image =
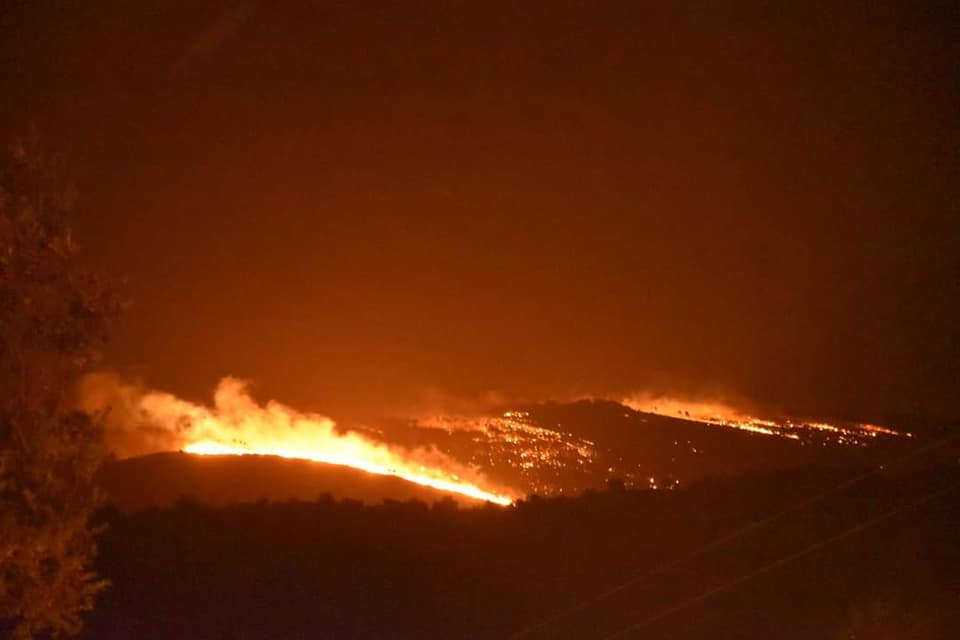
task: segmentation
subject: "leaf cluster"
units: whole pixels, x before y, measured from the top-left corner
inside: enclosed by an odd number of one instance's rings
[[[98,500],[93,476],[103,457],[102,434],[98,418],[70,409],[71,393],[77,380],[97,362],[120,306],[107,286],[80,266],[68,219],[76,192],[65,179],[62,161],[43,152],[35,135],[13,145],[7,163],[0,171],[0,621],[22,639],[43,633],[55,636],[79,632],[82,612],[92,607],[94,595],[106,585],[88,569],[97,549],[88,522]]]

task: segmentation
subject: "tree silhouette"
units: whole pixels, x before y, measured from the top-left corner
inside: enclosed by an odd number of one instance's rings
[[[77,633],[81,626],[80,613],[92,607],[94,594],[106,585],[88,569],[95,552],[94,533],[87,524],[97,498],[92,478],[102,458],[102,435],[94,417],[70,409],[70,395],[77,378],[93,365],[106,338],[108,327],[119,306],[107,288],[79,267],[67,217],[74,193],[63,177],[62,162],[42,152],[35,135],[14,145],[0,176],[0,632],[10,631],[16,639],[43,634],[55,637]]]

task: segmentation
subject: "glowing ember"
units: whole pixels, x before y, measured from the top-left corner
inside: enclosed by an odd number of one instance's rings
[[[839,444],[863,444],[867,438],[875,438],[879,435],[912,437],[911,433],[903,433],[883,427],[865,423],[847,424],[842,426],[819,421],[799,421],[783,418],[779,420],[762,419],[738,411],[730,406],[720,403],[694,402],[663,397],[643,396],[636,396],[622,402],[636,411],[701,423],[738,429],[760,434],[800,440],[800,433],[812,430],[832,433]]]
[[[142,419],[178,434],[183,452],[202,455],[268,455],[340,465],[379,475],[393,476],[424,486],[502,505],[509,505],[513,501],[510,496],[481,488],[484,483],[482,476],[434,450],[403,450],[373,441],[357,433],[337,431],[333,421],[320,415],[299,412],[274,401],[261,407],[251,398],[242,382],[226,377],[216,388],[213,409],[197,405],[163,393],[149,393],[141,398],[139,405]]]
[[[306,460],[348,467],[372,474],[397,477],[412,483],[472,499],[507,505],[522,494],[555,495],[602,487],[614,479],[632,488],[674,488],[679,481],[697,478],[718,463],[708,452],[711,435],[649,414],[736,431],[763,439],[784,439],[804,447],[864,447],[879,445],[910,434],[871,424],[760,417],[720,403],[690,402],[655,396],[635,396],[622,402],[585,400],[569,405],[549,405],[514,408],[491,415],[467,416],[441,415],[383,422],[375,432],[339,430],[331,419],[271,402],[260,405],[250,397],[243,382],[227,378],[218,385],[212,406],[198,405],[165,393],[145,391],[107,377],[90,378],[82,392],[86,410],[99,412],[110,406],[111,425],[107,430],[108,444],[118,458],[179,449],[195,455],[263,455]],[[395,446],[388,442],[415,442],[431,444],[414,448]],[[792,448],[775,447],[785,457]],[[791,464],[788,457],[778,463]]]

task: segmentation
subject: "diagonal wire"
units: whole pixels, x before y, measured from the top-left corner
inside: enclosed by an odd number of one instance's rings
[[[602,640],[614,640],[668,617],[711,598],[720,593],[737,587],[753,579],[782,567],[796,560],[811,554],[822,548],[852,536],[904,512],[924,505],[960,488],[960,480],[908,504],[899,506],[844,530],[830,537],[811,544],[800,550],[764,565],[749,573],[666,608],[651,616],[602,638]]]
[[[882,464],[868,471],[852,477],[819,493],[798,502],[759,520],[751,522],[706,544],[686,555],[646,572],[641,573],[592,597],[554,614],[516,632],[510,636],[510,640],[519,640],[579,612],[587,609],[626,590],[635,585],[657,576],[665,574],[726,544],[766,526],[785,516],[810,506],[884,471],[887,466],[895,467],[958,438],[960,434],[952,434],[917,448],[887,464]]]

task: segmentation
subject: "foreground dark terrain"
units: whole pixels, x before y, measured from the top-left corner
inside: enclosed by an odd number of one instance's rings
[[[530,498],[511,508],[459,508],[453,503],[389,502],[376,506],[322,496],[315,501],[268,502],[212,507],[185,498],[173,507],[126,513],[110,508],[100,515],[108,527],[101,538],[98,570],[113,582],[88,620],[85,638],[505,638],[563,610],[569,613],[524,637],[603,638],[630,624],[650,620],[632,638],[951,638],[960,630],[960,505],[954,492],[927,499],[958,480],[954,460],[939,461],[935,468],[895,468],[843,485],[864,470],[819,467],[711,481],[672,491],[629,491],[614,483],[606,490],[569,498]],[[700,594],[738,580],[823,540],[815,551],[697,601]],[[607,598],[595,598],[609,588],[666,567]],[[891,516],[835,541],[829,539],[892,511]],[[750,525],[797,504],[804,505],[751,530]],[[723,545],[704,546],[737,530],[742,533]]]

